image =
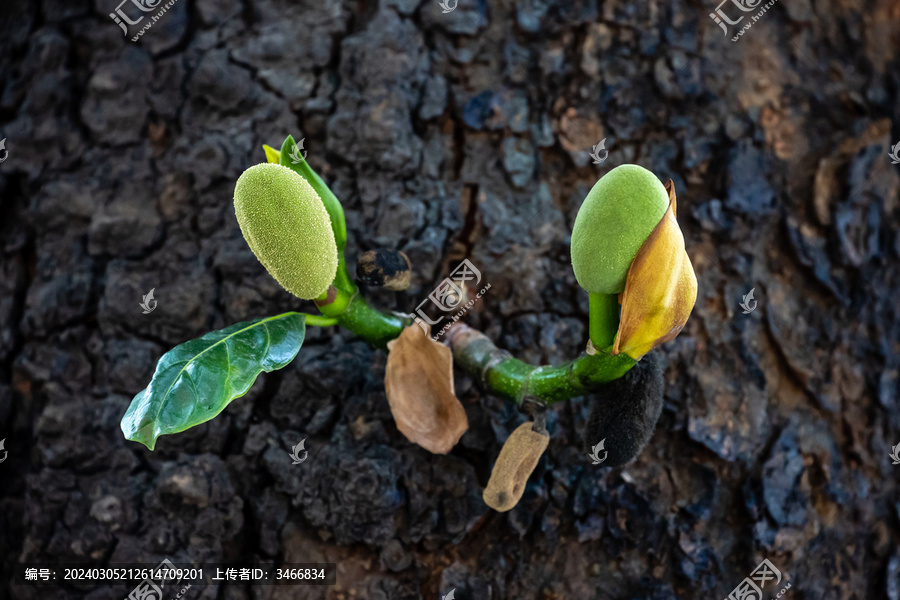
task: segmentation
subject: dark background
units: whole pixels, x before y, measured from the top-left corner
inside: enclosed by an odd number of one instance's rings
[[[338,587],[193,588],[188,599],[437,599],[456,586],[458,600],[723,598],[766,557],[793,583],[785,599],[900,599],[900,470],[887,455],[900,438],[898,375],[900,368],[900,177],[887,152],[900,138],[900,4],[895,0],[781,0],[735,44],[708,18],[715,1],[464,0],[448,15],[430,1],[181,0],[134,44],[109,17],[116,0],[5,2],[0,10],[0,131],[10,155],[0,169],[0,430],[10,456],[0,467],[0,598],[119,599],[129,590],[10,587],[11,563],[55,559],[95,565],[126,561],[251,561],[260,558],[339,562]],[[582,398],[555,407],[548,419],[552,440],[518,508],[504,515],[489,510],[479,497],[503,440],[524,417],[457,374],[457,391],[472,425],[450,456],[430,455],[397,433],[383,393],[384,354],[344,331],[314,330],[297,359],[281,372],[262,376],[250,393],[209,424],[161,439],[155,452],[123,439],[118,421],[166,349],[215,328],[288,310],[314,310],[283,291],[258,263],[241,237],[231,204],[234,180],[288,134],[304,139],[309,159],[344,203],[350,232],[348,260],[374,247],[400,247],[414,262],[413,286],[405,293],[370,293],[381,306],[411,311],[463,257],[475,264],[492,287],[465,318],[522,359],[558,364],[579,354],[586,342],[587,295],[577,286],[568,260],[569,233],[580,202],[597,178],[617,164],[635,162],[676,183],[680,224],[700,283],[697,304],[685,331],[665,348],[667,396],[656,434],[637,462],[623,469],[592,467],[580,444],[590,400]],[[588,150],[604,137],[611,154],[602,166],[591,165]],[[305,436],[309,459],[293,467],[287,452]],[[745,316],[737,303],[753,287],[759,308]],[[145,316],[137,304],[152,287],[159,307]]]

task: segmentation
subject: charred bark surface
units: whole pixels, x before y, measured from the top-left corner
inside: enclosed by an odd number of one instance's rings
[[[0,557],[5,566],[19,561],[152,562],[163,556],[207,562],[275,560],[339,562],[338,587],[200,588],[192,598],[424,599],[457,589],[457,599],[639,598],[652,600],[724,597],[765,557],[792,583],[787,599],[900,599],[900,470],[887,455],[900,440],[900,177],[887,152],[900,138],[900,13],[896,2],[782,0],[734,42],[709,17],[714,2],[526,1],[462,0],[447,14],[435,0],[355,2],[180,0],[134,43],[109,17],[114,0],[7,2],[0,17],[0,133],[10,154],[0,167],[0,427],[9,456],[0,466]],[[472,426],[452,454],[436,457],[407,442],[395,429],[383,391],[384,355],[344,332],[313,331],[293,365],[266,376],[215,420],[178,436],[163,437],[154,453],[123,439],[118,421],[164,351],[213,328],[307,306],[285,293],[258,263],[240,235],[232,204],[233,184],[244,168],[264,160],[261,144],[279,145],[287,133],[304,140],[309,160],[344,202],[350,233],[348,260],[375,247],[400,249],[412,260],[412,285],[404,293],[372,293],[384,307],[412,311],[461,258],[470,258],[492,287],[464,318],[522,359],[556,365],[576,356],[587,342],[587,294],[578,288],[569,263],[568,236],[580,201],[600,175],[619,163],[637,162],[677,185],[679,218],[701,286],[697,306],[681,337],[656,351],[665,364],[665,406],[656,432],[637,462],[619,470],[592,466],[581,444],[591,399],[559,403],[546,415],[551,442],[517,508],[501,515],[487,509],[480,497],[501,444],[525,417],[458,375],[457,389]],[[18,588],[6,567],[0,573],[0,599],[122,599],[121,589]],[[605,138],[609,157],[602,166],[591,165],[590,148]],[[310,457],[294,467],[288,452],[303,437]],[[152,287],[159,307],[145,315],[137,304]],[[745,316],[738,303],[753,287],[758,308]]]

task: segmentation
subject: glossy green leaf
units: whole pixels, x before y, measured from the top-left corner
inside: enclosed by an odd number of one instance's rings
[[[346,246],[347,236],[345,217],[341,203],[321,178],[310,166],[297,146],[293,137],[289,135],[285,140],[280,151],[280,164],[293,170],[302,176],[313,188],[321,199],[331,219],[333,229],[338,252],[343,252]]]
[[[305,337],[305,315],[293,312],[236,324],[179,345],[162,356],[148,387],[136,395],[120,423],[126,439],[143,443],[152,451],[159,436],[180,432],[214,418],[233,400],[245,394],[262,371],[270,372],[284,367],[298,354]]]

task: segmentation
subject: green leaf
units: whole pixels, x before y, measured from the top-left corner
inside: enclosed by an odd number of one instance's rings
[[[313,188],[321,199],[331,220],[338,252],[343,252],[346,246],[347,236],[345,217],[341,203],[315,171],[311,168],[306,160],[302,159],[295,164],[292,156],[303,157],[299,151],[295,151],[297,147],[293,137],[289,135],[285,140],[280,151],[280,164],[293,170],[302,176]]]
[[[136,395],[121,421],[121,427],[126,439],[139,442],[153,450],[159,435],[178,433],[216,417],[231,401],[244,395],[262,371],[269,372],[283,368],[298,354],[305,337],[305,315],[292,312],[236,324],[179,345],[162,356],[148,387]]]

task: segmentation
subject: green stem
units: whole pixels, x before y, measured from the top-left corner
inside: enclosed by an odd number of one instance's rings
[[[335,278],[333,283],[335,287],[351,295],[357,291],[357,288],[350,275],[347,268],[343,251],[338,252],[339,263]]]
[[[327,317],[317,315],[313,315],[302,313],[305,317],[305,323],[310,326],[325,327],[337,325],[339,324],[339,319]]]
[[[576,359],[560,366],[534,366],[512,357],[508,352],[500,350],[483,334],[463,324],[456,324],[447,334],[455,362],[477,379],[488,392],[520,404],[528,397],[549,404],[590,393],[603,383],[617,379],[626,373],[637,362],[624,354],[613,356],[608,352],[616,333],[619,317],[617,295],[590,294],[590,338],[598,351],[591,355],[584,353]],[[340,252],[338,271],[333,284],[315,303],[328,323],[335,322],[361,337],[376,347],[384,349],[389,341],[398,337],[405,327],[411,324],[411,318],[385,313],[371,306],[359,293],[349,274],[342,251]]]
[[[617,294],[589,293],[589,337],[595,349],[599,351],[609,350],[613,345],[619,323],[619,306]]]
[[[370,305],[365,298],[357,293],[351,298],[346,311],[340,316],[340,325],[363,338],[376,347],[384,349],[388,342],[398,337],[405,327],[411,323],[411,319],[384,313]]]
[[[527,396],[549,404],[590,393],[603,383],[617,379],[626,373],[637,362],[624,354],[614,356],[602,351],[592,355],[584,353],[576,359],[560,366],[534,366],[512,357],[508,352],[498,349],[487,336],[465,325],[456,325],[448,334],[455,361],[481,381],[486,389],[496,395],[520,404]]]
[[[333,285],[319,298],[315,302],[321,313],[327,317],[334,319],[342,326],[361,337],[373,345],[382,349],[386,348],[387,342],[399,336],[405,326],[411,324],[411,319],[384,313],[370,305],[358,292],[347,271],[343,253],[339,253],[339,266]]]

